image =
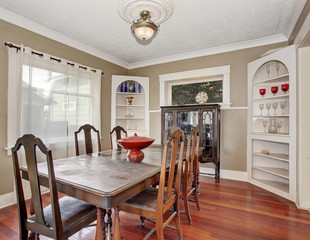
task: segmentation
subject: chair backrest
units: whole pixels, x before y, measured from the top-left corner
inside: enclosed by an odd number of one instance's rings
[[[162,144],[164,144],[168,142],[171,138],[171,137],[175,131],[180,130],[182,130],[179,127],[175,126],[171,126],[167,128],[163,133],[163,139]]]
[[[36,232],[49,236],[57,236],[63,233],[61,216],[59,206],[53,163],[51,150],[47,149],[41,140],[30,134],[26,134],[18,139],[15,145],[12,149],[12,154],[16,188],[17,199],[19,215],[19,219],[20,231],[23,232],[24,237],[29,232],[26,230],[31,230],[36,229]],[[36,152],[38,148],[46,157],[48,172],[48,177],[53,215],[53,226],[49,226],[44,219],[40,186],[38,175],[37,158]],[[22,181],[20,171],[20,167],[17,153],[20,149],[23,145],[25,152],[25,157],[27,166],[28,176],[30,184],[33,208],[35,216],[34,221],[27,221],[27,214]],[[26,236],[21,239],[27,239]]]
[[[157,202],[156,212],[160,214],[166,212],[166,204],[170,205],[173,202],[179,202],[180,186],[181,176],[183,156],[184,146],[184,136],[183,132],[179,129],[175,130],[170,139],[164,146],[164,151],[163,153],[161,169]],[[167,167],[169,167],[169,172],[170,173],[166,174]],[[174,173],[177,166],[177,174]]]
[[[117,127],[114,127],[110,133],[110,149],[113,149],[113,134],[115,131],[115,136],[116,136],[115,140],[117,140],[122,138],[122,134],[125,136],[123,137],[127,137],[127,132],[124,128],[120,126],[115,126]],[[117,149],[120,150],[121,148],[117,143]]]
[[[197,127],[193,128],[187,142],[186,159],[184,174],[183,181],[183,185],[189,187],[193,186],[192,185],[193,181],[197,181],[198,174],[198,163],[199,149],[200,139],[199,130]]]
[[[86,125],[82,125],[74,134],[75,134],[75,142],[76,156],[80,155],[78,140],[78,135],[82,130],[84,131],[85,147],[85,153],[88,154],[93,153],[93,147],[91,135],[91,130],[92,130],[96,133],[97,137],[98,151],[99,153],[101,150],[100,135],[98,130],[93,126],[89,124],[84,124]]]

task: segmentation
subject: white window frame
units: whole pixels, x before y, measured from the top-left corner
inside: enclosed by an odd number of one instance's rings
[[[221,109],[225,109],[230,108],[231,103],[230,100],[230,70],[231,66],[229,65],[224,66],[209,68],[199,69],[195,70],[178,72],[167,74],[159,75],[160,87],[160,106],[167,106],[171,105],[171,90],[172,86],[177,85],[189,83],[195,83],[211,81],[215,81],[222,80],[223,82],[223,99],[222,103],[218,103],[221,105]]]

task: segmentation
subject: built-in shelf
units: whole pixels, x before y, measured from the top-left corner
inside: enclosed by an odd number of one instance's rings
[[[116,107],[146,107],[143,105],[129,105],[121,104],[117,104]]]
[[[285,154],[278,153],[274,153],[264,154],[256,152],[253,152],[253,155],[261,156],[264,157],[276,160],[287,162],[289,162],[289,155]]]
[[[276,83],[280,83],[284,81],[288,81],[289,79],[289,74],[285,74],[283,75],[277,76],[266,79],[253,82],[252,85],[267,85],[269,83],[271,84]]]
[[[287,169],[271,167],[259,166],[253,166],[253,168],[269,173],[280,177],[288,179],[289,177],[289,171]]]
[[[116,92],[116,94],[123,95],[144,95],[144,93],[140,93],[128,92]]]
[[[283,114],[279,115],[253,115],[253,118],[288,118],[289,116],[289,114]]]
[[[275,136],[279,136],[281,137],[286,136],[284,137],[289,136],[291,136],[287,133],[275,133],[261,132],[252,132],[252,134],[265,135],[272,136],[270,135]]]
[[[253,101],[257,101],[264,102],[268,100],[273,100],[277,99],[275,100],[282,99],[286,99],[288,98],[290,94],[288,93],[289,94],[278,95],[266,97],[259,98],[253,99]]]
[[[255,180],[262,183],[267,185],[284,192],[287,193],[289,193],[289,184],[282,182],[275,181],[263,179],[259,179],[255,178],[254,180]]]
[[[117,120],[143,120],[146,118],[142,117],[116,117]]]

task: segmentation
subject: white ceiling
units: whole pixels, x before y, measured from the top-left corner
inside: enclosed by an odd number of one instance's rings
[[[7,21],[97,56],[127,68],[132,68],[170,61],[206,55],[284,41],[288,39],[302,10],[306,0],[174,0],[174,11],[170,19],[160,25],[160,29],[156,37],[148,42],[140,42],[131,34],[130,25],[119,16],[117,10],[118,0],[93,0],[89,1],[79,0],[0,0],[0,18]]]

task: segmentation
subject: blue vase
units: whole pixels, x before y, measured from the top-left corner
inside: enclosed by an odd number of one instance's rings
[[[140,94],[141,92],[141,86],[142,85],[138,84],[138,90]]]
[[[128,92],[127,85],[127,83],[123,83],[125,84],[124,92]]]
[[[133,83],[133,91],[135,94],[136,90],[136,83]]]
[[[120,92],[124,92],[123,82],[122,84],[121,82]]]

